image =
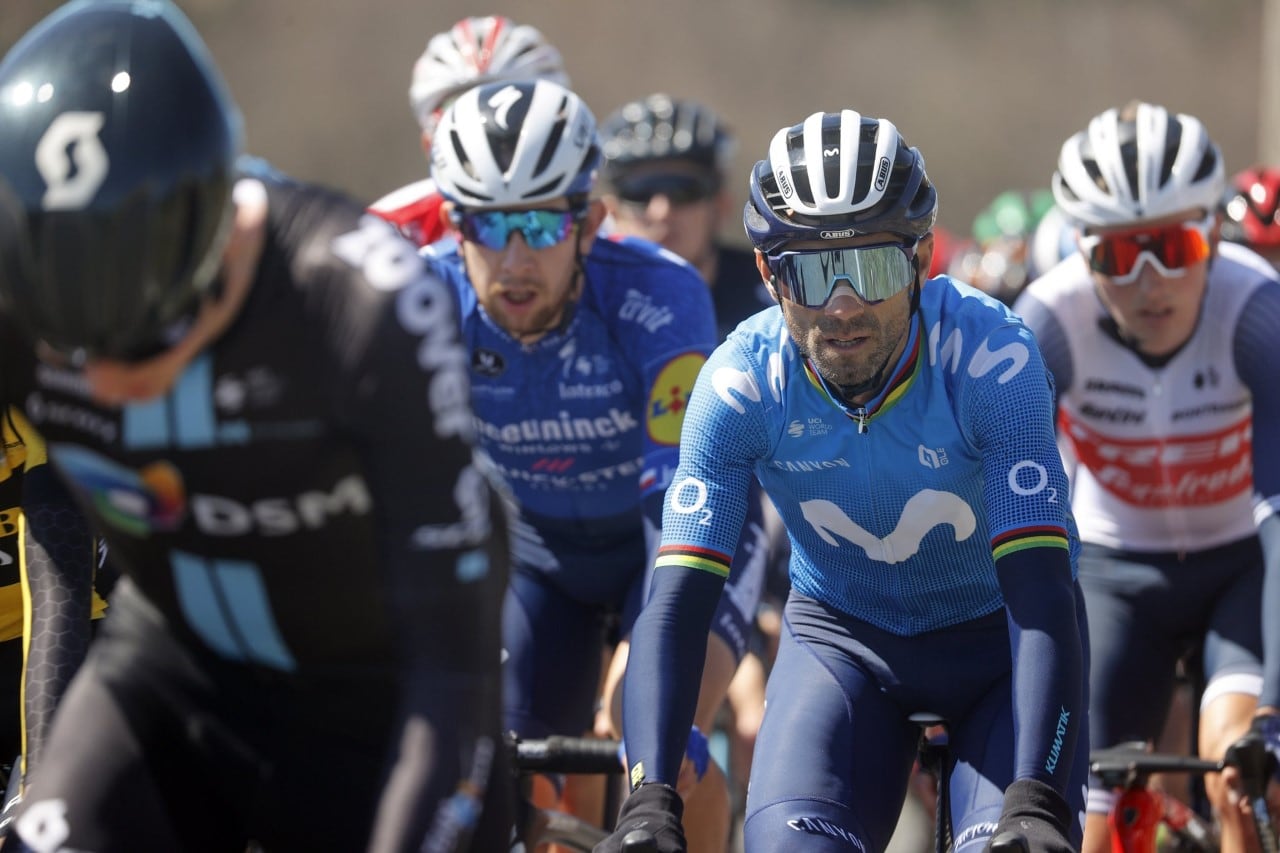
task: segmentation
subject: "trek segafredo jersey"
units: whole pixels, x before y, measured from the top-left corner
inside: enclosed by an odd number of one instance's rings
[[[707,287],[688,263],[644,240],[597,238],[584,261],[584,289],[567,325],[531,344],[521,344],[495,323],[478,303],[454,243],[446,240],[427,250],[436,272],[453,285],[462,311],[464,338],[471,352],[471,384],[480,442],[508,483],[525,520],[532,523],[550,550],[540,568],[573,574],[579,557],[582,572],[599,574],[602,553],[622,542],[643,542],[642,499],[665,488],[677,464],[679,436],[687,399],[698,372],[715,344],[715,320]],[[517,545],[517,554],[528,564],[538,559]],[[643,549],[635,561],[643,568]]]
[[[1063,454],[1072,483],[1074,510],[1083,540],[1109,547],[1147,552],[1199,551],[1256,534],[1255,521],[1280,507],[1280,461],[1272,437],[1280,394],[1273,372],[1280,357],[1280,340],[1275,323],[1280,297],[1272,267],[1249,250],[1223,241],[1210,267],[1199,321],[1191,338],[1165,365],[1151,366],[1112,335],[1097,331],[1106,316],[1083,258],[1071,257],[1030,286],[1018,305],[1043,346],[1046,361],[1058,381],[1059,426]]]
[[[779,308],[769,309],[747,320],[716,350],[699,376],[686,417],[685,436],[705,435],[707,439],[687,443],[667,497],[658,565],[683,565],[724,574],[742,516],[750,477],[757,475],[784,520],[792,543],[790,575],[795,590],[887,631],[908,636],[977,618],[1003,606],[994,559],[1025,547],[1056,546],[1073,551],[1077,548],[1065,477],[1054,440],[1051,383],[1031,334],[1014,314],[974,289],[941,276],[926,283],[905,349],[884,389],[867,405],[852,411],[838,401],[792,343]]]

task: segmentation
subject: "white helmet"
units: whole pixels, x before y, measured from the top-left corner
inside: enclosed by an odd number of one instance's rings
[[[409,94],[414,113],[424,131],[432,132],[438,120],[438,114],[448,100],[468,88],[489,82],[546,79],[568,86],[569,82],[559,51],[533,26],[516,24],[505,16],[465,17],[447,31],[436,34],[430,39],[424,52],[415,64]]]
[[[433,139],[431,154],[432,176],[442,194],[462,207],[474,209],[529,206],[563,197],[587,196],[594,184],[600,159],[600,146],[594,117],[583,101],[567,88],[547,80],[491,83],[467,90],[445,110]]]
[[[1056,202],[1070,219],[1083,226],[1111,226],[1152,220],[1194,208],[1213,210],[1218,206],[1225,187],[1225,170],[1221,153],[1199,120],[1186,114],[1173,114],[1160,106],[1139,102],[1122,110],[1113,108],[1091,119],[1087,130],[1075,134],[1063,144],[1052,184]]]

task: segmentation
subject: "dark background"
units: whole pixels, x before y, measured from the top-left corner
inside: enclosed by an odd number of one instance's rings
[[[665,0],[500,0],[484,5],[457,0],[178,0],[206,38],[244,112],[251,149],[290,173],[343,188],[367,202],[427,172],[407,96],[412,66],[430,36],[467,14],[503,13],[539,27],[562,52],[574,85],[600,119],[627,100],[659,90],[703,100],[718,109],[737,131],[739,143],[733,187],[741,200],[751,164],[765,154],[772,132],[815,111],[849,108],[895,121],[910,143],[921,148],[940,195],[940,222],[967,233],[974,214],[1001,189],[1047,185],[1062,141],[1102,110],[1137,96],[1200,117],[1222,147],[1231,173],[1271,151],[1260,134],[1266,124],[1263,71],[1280,50],[1264,48],[1264,0]],[[0,48],[5,49],[26,29],[60,4],[47,0],[0,0]],[[726,224],[725,235],[742,240],[740,220]]]

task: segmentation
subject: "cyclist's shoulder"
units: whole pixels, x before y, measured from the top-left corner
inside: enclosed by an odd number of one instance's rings
[[[956,330],[966,335],[988,335],[1000,329],[1010,328],[1019,329],[1023,327],[1021,318],[1001,301],[966,283],[944,274],[930,279],[923,288],[920,299],[921,318],[924,324],[924,333],[933,339],[946,336]]]
[[[713,309],[708,289],[695,268],[674,254],[645,240],[610,236],[597,238],[587,259],[582,307],[599,318],[619,340],[666,342],[677,340],[704,347],[709,352],[716,340]]]
[[[596,237],[586,261],[589,286],[604,292],[616,291],[619,286],[630,286],[666,296],[673,296],[697,285],[705,292],[706,287],[696,269],[678,255],[650,241],[637,237],[609,234]]]
[[[427,246],[444,235],[445,229],[440,219],[440,210],[444,201],[433,180],[427,178],[396,189],[376,200],[367,207],[369,211],[390,222],[420,247]]]

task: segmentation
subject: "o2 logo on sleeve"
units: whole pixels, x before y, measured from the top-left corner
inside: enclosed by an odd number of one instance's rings
[[[88,204],[106,179],[109,169],[109,159],[99,135],[106,118],[101,112],[65,112],[56,117],[42,136],[35,150],[35,165],[47,187],[41,203],[45,210],[81,209]]]

